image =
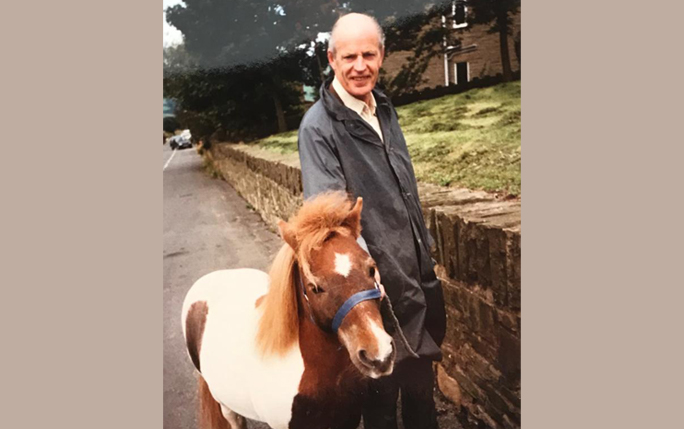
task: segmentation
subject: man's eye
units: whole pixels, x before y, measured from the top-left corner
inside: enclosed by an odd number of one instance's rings
[[[374,277],[375,275],[375,269],[374,267],[370,267],[369,271],[369,275],[370,277]]]

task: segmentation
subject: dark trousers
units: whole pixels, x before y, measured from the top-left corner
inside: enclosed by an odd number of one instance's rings
[[[396,366],[392,375],[371,381],[369,396],[364,405],[363,415],[364,429],[397,429],[397,400],[401,391],[401,411],[404,429],[438,429],[433,393],[434,377],[432,361],[425,359],[408,359]]]

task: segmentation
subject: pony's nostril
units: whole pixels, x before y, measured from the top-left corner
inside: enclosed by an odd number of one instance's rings
[[[362,349],[358,353],[359,360],[366,366],[377,370],[383,372],[387,370],[392,364],[394,357],[394,353],[392,353],[388,356],[383,359],[376,359],[369,357],[366,351]]]

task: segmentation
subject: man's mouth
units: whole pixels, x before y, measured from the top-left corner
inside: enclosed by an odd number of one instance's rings
[[[370,79],[370,76],[363,76],[359,77],[352,77],[349,79],[355,82],[365,82]]]

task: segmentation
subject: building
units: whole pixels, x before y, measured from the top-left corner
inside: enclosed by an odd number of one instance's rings
[[[440,86],[456,85],[473,79],[502,74],[503,70],[501,59],[499,33],[489,33],[490,25],[474,25],[469,22],[470,8],[467,1],[453,1],[451,11],[448,16],[441,16],[441,23],[438,18],[429,25],[440,25],[448,29],[448,34],[441,46],[435,47],[438,54],[434,54],[430,57],[419,82],[412,89],[418,90]],[[386,80],[391,81],[408,64],[414,55],[413,51],[396,51],[388,54],[383,64]],[[512,36],[508,36],[508,49],[512,72],[520,71],[520,10],[513,17]]]

